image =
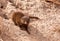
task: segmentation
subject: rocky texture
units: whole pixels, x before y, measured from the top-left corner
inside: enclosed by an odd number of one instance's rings
[[[0,8],[5,9],[7,5],[8,1],[7,3],[7,0],[0,0]]]
[[[48,2],[52,2],[58,5],[60,5],[60,0],[45,0]]]
[[[2,1],[2,4],[4,8],[1,8],[0,6],[0,41],[60,41],[60,5],[58,5],[53,2],[54,3],[48,2],[47,2],[44,0],[5,0],[3,1],[1,0],[0,4]],[[30,33],[29,35],[26,31],[20,29],[20,27],[16,26],[12,20],[12,18],[11,20],[13,12],[17,12],[16,11],[22,12],[26,15],[31,16],[35,16],[40,18],[40,20],[30,22],[28,29]],[[6,15],[8,19],[5,19],[4,15],[3,17],[4,13]]]

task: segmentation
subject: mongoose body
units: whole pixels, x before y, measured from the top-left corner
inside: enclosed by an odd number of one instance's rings
[[[12,19],[15,25],[19,26],[22,30],[26,30],[29,34],[28,29],[29,19],[30,18],[26,16],[22,13],[20,12],[16,12],[12,15]]]
[[[29,26],[30,19],[39,19],[37,17],[33,17],[25,15],[21,12],[14,12],[13,16],[12,14],[12,19],[15,25],[19,26],[21,29],[27,31],[29,34],[28,28],[28,24]]]

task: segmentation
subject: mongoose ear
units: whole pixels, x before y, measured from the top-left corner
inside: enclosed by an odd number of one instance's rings
[[[30,16],[29,19],[30,17],[30,22],[35,21],[40,19],[38,17],[34,17]]]

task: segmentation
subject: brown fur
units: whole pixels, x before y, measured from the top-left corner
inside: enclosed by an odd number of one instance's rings
[[[26,30],[29,34],[28,28],[28,24],[29,26],[30,19],[35,19],[33,18],[39,19],[36,17],[32,17],[24,15],[22,12],[14,12],[13,16],[12,14],[12,19],[15,24],[15,25],[19,26],[22,30]]]
[[[29,19],[23,18],[24,16],[24,14],[20,12],[16,12],[12,15],[12,19],[15,24],[15,25],[19,26],[22,30],[26,30],[28,33],[27,27],[29,23]],[[27,24],[24,23],[25,21],[26,23]]]

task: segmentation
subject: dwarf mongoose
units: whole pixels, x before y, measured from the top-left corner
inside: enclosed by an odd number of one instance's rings
[[[19,26],[21,29],[27,31],[29,34],[28,28],[28,24],[29,26],[30,19],[38,19],[38,17],[33,17],[24,15],[22,12],[14,12],[13,16],[12,14],[12,19],[15,25]]]

